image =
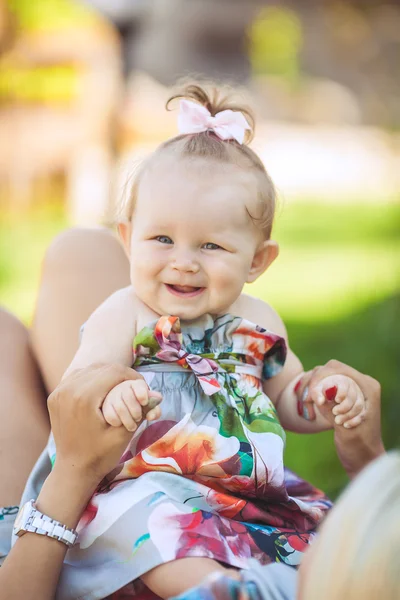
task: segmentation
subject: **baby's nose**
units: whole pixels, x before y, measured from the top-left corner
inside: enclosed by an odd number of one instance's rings
[[[176,256],[172,263],[172,267],[176,270],[184,272],[190,272],[197,273],[200,267],[197,261],[193,257],[185,256]]]

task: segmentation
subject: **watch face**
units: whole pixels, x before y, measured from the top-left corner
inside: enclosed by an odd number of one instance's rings
[[[21,507],[17,515],[14,526],[14,531],[17,536],[20,531],[23,531],[26,524],[28,518],[33,508],[31,500]]]

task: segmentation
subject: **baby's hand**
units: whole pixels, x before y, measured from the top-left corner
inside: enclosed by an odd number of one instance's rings
[[[111,390],[107,395],[102,405],[102,410],[105,421],[113,426],[118,427],[122,425],[129,431],[134,432],[145,417],[149,421],[159,419],[161,412],[159,405],[162,399],[161,393],[150,390],[145,381],[141,379],[122,382]]]
[[[342,425],[346,428],[352,428],[357,426],[363,421],[366,409],[364,396],[360,388],[351,378],[341,375],[332,375],[325,378],[313,388],[312,393],[313,399],[317,406],[321,406],[326,402],[334,402],[337,404],[332,407],[332,412],[335,417],[335,425]]]

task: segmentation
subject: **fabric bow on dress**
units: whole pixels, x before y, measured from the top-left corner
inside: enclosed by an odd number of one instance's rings
[[[183,337],[180,328],[180,322],[178,317],[171,317],[163,316],[158,321],[154,331],[155,337],[160,349],[155,356],[159,359],[168,362],[175,362],[184,368],[189,368],[196,376],[204,392],[208,395],[212,395],[221,390],[221,386],[213,375],[220,369],[216,361],[187,352],[182,346]]]

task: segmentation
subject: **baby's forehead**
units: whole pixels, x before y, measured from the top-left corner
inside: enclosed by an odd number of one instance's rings
[[[211,158],[165,156],[157,158],[150,163],[145,170],[138,187],[137,202],[136,209],[140,212],[146,209],[161,212],[176,209],[186,212],[188,210],[197,212],[203,209],[209,211],[215,218],[231,216],[247,221],[248,211],[253,209],[257,200],[257,180],[253,173],[239,166],[210,159]]]
[[[245,180],[249,181],[254,179],[250,169],[246,169],[241,165],[230,162],[224,161],[214,157],[193,155],[182,155],[172,149],[163,150],[162,154],[155,153],[148,162],[145,172],[151,177],[157,174],[170,174],[178,177],[182,172],[189,173],[194,178],[197,176],[201,178],[206,174],[210,177],[219,178],[224,178],[228,176],[237,178],[237,180]]]

